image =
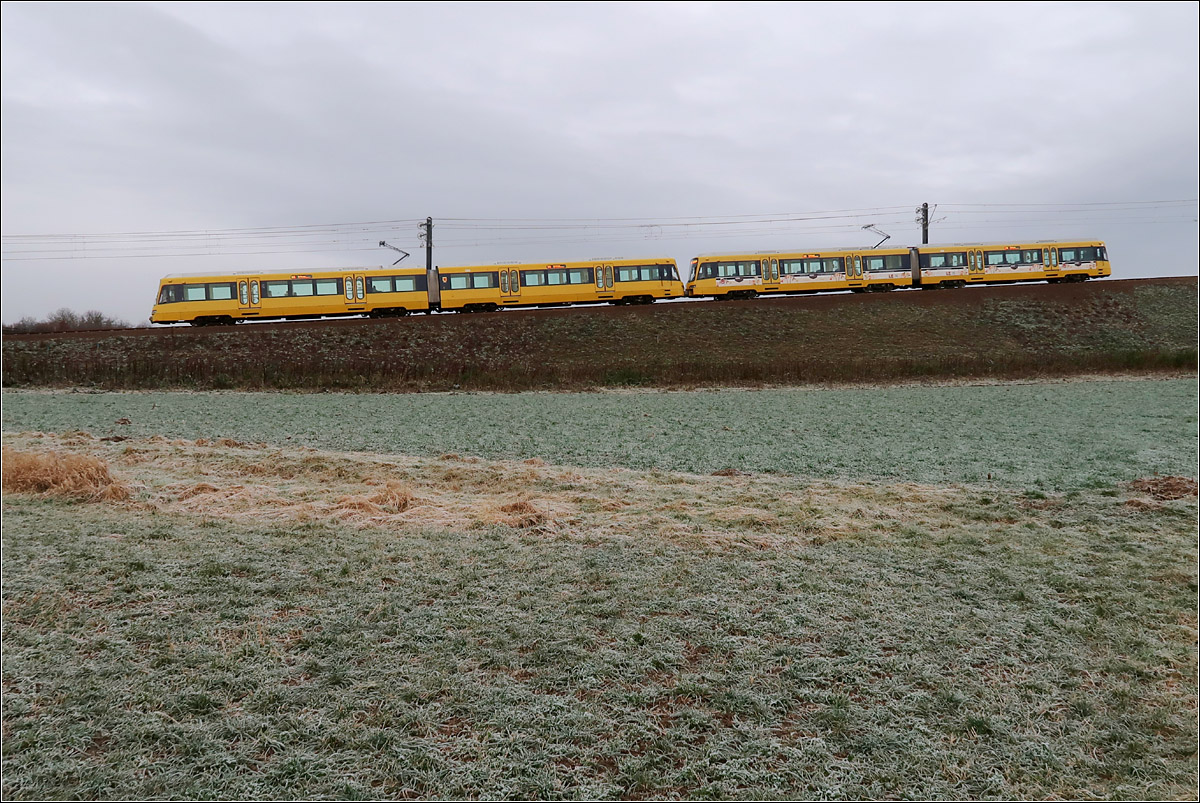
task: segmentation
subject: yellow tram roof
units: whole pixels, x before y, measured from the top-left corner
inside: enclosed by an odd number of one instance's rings
[[[572,269],[607,264],[617,265],[624,264],[676,264],[675,258],[659,256],[657,257],[604,257],[585,260],[564,261],[510,262],[502,262],[487,264],[439,266],[438,270],[461,270],[472,271],[476,270],[521,269],[544,269],[560,267]]]
[[[253,270],[217,271],[167,274],[161,281],[172,279],[193,278],[284,277],[290,278],[296,276],[314,276],[318,274],[380,273],[391,274],[403,272],[425,272],[425,268],[418,266],[377,266],[363,267],[336,267]]]
[[[852,252],[865,254],[872,252],[908,251],[912,248],[924,249],[953,248],[997,248],[1021,246],[1103,244],[1104,241],[1098,238],[1063,238],[1050,240],[1013,240],[1001,242],[935,243],[912,245],[899,245],[874,247],[862,246],[811,246],[804,248],[783,248],[766,250],[708,253],[696,255],[695,259],[705,259],[743,257],[752,257],[775,254],[820,254]]]

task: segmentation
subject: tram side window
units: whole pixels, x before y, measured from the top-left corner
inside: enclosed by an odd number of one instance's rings
[[[469,289],[470,285],[470,274],[458,274],[443,277],[443,280],[449,279],[449,289],[454,290]]]
[[[890,255],[873,255],[864,257],[863,263],[863,268],[868,271],[895,271],[908,270],[910,266],[910,258],[908,254],[892,254]]]
[[[1060,262],[1078,263],[1085,262],[1089,262],[1107,259],[1105,249],[1101,247],[1083,247],[1081,248],[1069,248],[1059,249],[1060,258]]]
[[[700,264],[699,278],[751,277],[760,275],[760,261],[752,261],[724,262],[712,262]]]
[[[1042,261],[1042,253],[1040,249],[1022,251],[1022,264],[1040,264]]]
[[[1019,250],[1007,250],[1003,251],[990,251],[984,252],[987,266],[1008,265],[1016,265],[1021,264],[1022,255]]]
[[[427,291],[427,279],[424,275],[408,276],[370,277],[367,282],[367,292],[372,293]],[[461,289],[467,285],[452,284],[446,289]],[[318,295],[322,294],[320,281],[318,281]],[[338,286],[335,295],[341,292],[340,286]],[[444,276],[442,285],[446,285]]]
[[[806,258],[804,259],[780,260],[780,273],[784,275],[807,275],[840,272],[843,268],[843,258]]]
[[[655,265],[651,266],[644,266],[641,271],[643,281],[656,281],[671,280],[673,277],[673,268],[669,265]]]
[[[262,283],[262,294],[264,298],[280,298],[289,296],[289,281],[267,281]]]
[[[659,266],[624,266],[618,268],[616,278],[618,282],[656,281],[660,278]]]
[[[922,269],[939,269],[964,267],[967,263],[967,257],[965,252],[949,252],[951,253],[920,254],[920,265]]]
[[[316,296],[341,296],[343,291],[342,284],[342,280],[338,279],[319,279],[315,281]]]
[[[234,283],[216,283],[208,285],[209,296],[209,300],[232,300],[234,297]]]
[[[161,289],[158,303],[189,302],[211,300],[231,300],[235,297],[236,283],[226,283],[215,283],[184,285],[168,285]]]
[[[587,269],[567,269],[536,271],[521,271],[521,280],[525,286],[532,286],[547,285],[551,286],[592,284],[595,276],[595,271],[590,268]],[[622,281],[622,269],[617,269],[617,281]]]
[[[719,275],[723,277],[749,277],[758,276],[760,264],[758,261],[738,261],[740,262],[718,263]]]
[[[291,293],[293,296],[306,297],[314,295],[314,286],[312,280],[293,280],[291,283]]]

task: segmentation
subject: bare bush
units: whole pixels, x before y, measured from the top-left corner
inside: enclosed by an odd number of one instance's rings
[[[76,331],[118,329],[130,328],[131,324],[124,320],[110,317],[97,310],[90,310],[80,314],[66,308],[61,308],[42,321],[28,316],[21,319],[16,324],[3,324],[3,334],[21,334]]]

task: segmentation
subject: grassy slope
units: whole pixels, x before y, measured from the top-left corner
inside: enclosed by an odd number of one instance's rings
[[[1102,370],[1152,370],[1196,368],[1197,286],[1194,278],[1136,282],[1100,282],[1079,287],[1038,286],[827,298],[771,299],[753,302],[668,304],[646,309],[589,309],[420,318],[344,325],[253,327],[207,332],[186,330],[91,337],[5,338],[4,385],[95,385],[118,388],[193,387],[421,389],[555,389],[636,384],[670,385],[874,380],[934,376],[1020,376]]]
[[[1120,484],[1059,494],[970,487],[809,480],[787,475],[704,476],[445,458],[416,458],[145,438],[106,442],[80,434],[58,437],[8,434],[6,446],[102,456],[133,490],[133,501],[99,504],[8,493],[4,521],[4,797],[86,797],[710,797],[1183,798],[1196,788],[1196,500],[1157,501]],[[1024,451],[1005,451],[1001,459],[1029,461]]]

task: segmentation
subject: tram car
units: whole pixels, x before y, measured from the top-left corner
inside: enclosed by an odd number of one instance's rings
[[[522,264],[443,268],[436,269],[436,292],[431,292],[431,303],[441,310],[470,311],[486,311],[509,307],[535,306],[545,307],[603,303],[616,304],[646,304],[662,299],[681,298],[685,291],[673,258],[599,260],[554,264]]]
[[[150,319],[152,323],[189,323],[195,325],[231,324],[249,320],[274,319],[316,319],[329,316],[400,315],[429,309],[428,283],[425,269],[372,268],[331,270],[206,274],[175,274],[162,278]]]
[[[693,259],[685,296],[724,299],[751,298],[756,296],[831,291],[876,292],[915,287],[930,289],[961,287],[971,284],[992,284],[1029,281],[1072,282],[1112,275],[1105,245],[1102,241],[1045,242],[1025,243],[955,244],[924,245],[905,248],[839,249],[702,255]]]
[[[439,310],[474,312],[513,307],[568,306],[578,304],[641,304],[683,296],[684,290],[675,261],[668,258],[598,260],[553,264],[523,264],[437,268],[386,268],[172,275],[162,278],[150,319],[152,323],[187,323],[199,326],[240,323],[247,320],[312,319],[346,316],[396,316]]]

